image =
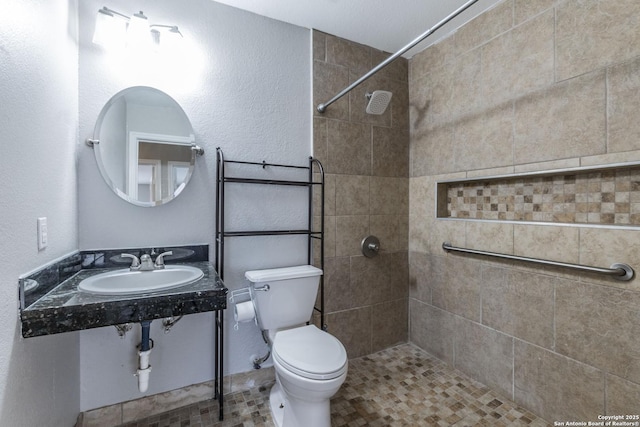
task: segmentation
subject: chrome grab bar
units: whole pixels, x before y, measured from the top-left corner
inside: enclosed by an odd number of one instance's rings
[[[562,267],[582,271],[607,275],[622,281],[630,281],[634,276],[634,270],[628,264],[620,263],[613,263],[610,268],[599,267],[577,264],[527,257],[471,249],[452,246],[445,241],[442,245],[443,250],[495,257],[505,259],[528,262],[558,267]]]

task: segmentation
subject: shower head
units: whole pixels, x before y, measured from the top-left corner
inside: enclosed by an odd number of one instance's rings
[[[391,100],[392,96],[392,92],[380,90],[377,90],[372,93],[367,93],[366,96],[369,100],[369,102],[366,108],[366,112],[369,114],[380,115],[384,113],[387,107]]]

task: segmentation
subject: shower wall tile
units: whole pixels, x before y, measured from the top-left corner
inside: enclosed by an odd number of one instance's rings
[[[393,94],[390,105],[391,113],[391,126],[404,132],[408,132],[410,124],[409,101],[409,91],[407,82],[402,80],[390,80],[390,87]]]
[[[370,175],[371,171],[371,131],[370,127],[363,124],[353,123],[335,120],[328,120],[328,163],[325,167],[328,173],[337,174]]]
[[[371,305],[359,308],[331,313],[329,313],[325,318],[329,333],[336,337],[345,347],[349,359],[366,355],[371,353],[371,341],[372,337],[371,333],[372,311]]]
[[[355,216],[336,216],[336,256],[356,256],[361,255],[361,250],[360,243],[369,233],[369,217],[365,215],[359,215]]]
[[[637,270],[640,266],[640,229],[625,229],[621,230],[590,228],[580,228],[580,264],[608,267],[614,263],[625,263]],[[640,291],[640,280],[636,275],[632,281],[621,281],[601,276],[585,275],[584,280],[613,287]]]
[[[484,266],[482,270],[482,324],[498,330],[512,336],[549,349],[553,349],[554,343],[554,299],[556,283],[569,281],[555,277],[489,266]]]
[[[582,157],[578,160],[582,166],[596,166],[630,162],[640,162],[640,150],[635,150],[633,151],[621,152],[617,152],[600,155]]]
[[[370,183],[371,198],[370,209],[370,214],[386,214],[390,215],[395,214],[407,214],[409,210],[409,182],[408,178],[383,177],[376,176],[372,176]]]
[[[431,289],[432,277],[443,270],[438,268],[438,264],[443,257],[438,257],[419,252],[409,252],[409,265],[410,279],[409,294],[411,298],[430,305],[432,301],[431,294]]]
[[[326,34],[316,30],[312,30],[312,39],[313,44],[312,47],[313,55],[313,59],[319,61],[326,62],[326,42],[327,36]]]
[[[409,271],[408,256],[407,252],[382,253],[372,258],[361,256],[351,258],[351,281],[354,286],[366,289],[370,298],[367,304],[375,304],[394,300],[408,296],[408,288],[406,285],[409,279]]]
[[[513,338],[494,330],[461,318],[456,318],[455,347],[455,359],[454,366],[461,371],[474,376],[476,379],[504,396],[512,398],[513,386]]]
[[[462,221],[433,220],[427,230],[429,238],[427,253],[436,254],[443,254],[442,243],[447,242],[454,246],[464,246],[464,242],[466,241],[466,224]]]
[[[411,136],[412,141],[411,146],[411,176],[435,175],[454,172],[455,165],[454,126],[448,125],[443,126],[433,127],[413,132]]]
[[[554,82],[554,11],[549,11],[499,36],[482,47],[482,78],[483,98],[488,105],[493,105],[527,92],[547,86]]]
[[[599,0],[585,1],[571,0],[558,4],[557,9],[556,39],[557,73],[558,80],[564,80],[611,64],[615,62],[622,62],[640,55],[640,27],[637,22],[637,18],[640,13],[640,3],[634,0],[619,0],[615,1]],[[588,28],[598,30],[584,31]]]
[[[481,290],[484,285],[482,279],[480,262],[472,259],[453,255],[449,255],[441,259],[440,274],[433,275],[431,287],[433,305],[447,311],[480,323],[481,315]]]
[[[409,64],[410,81],[420,78],[427,72],[434,71],[443,66],[450,63],[456,57],[455,42],[454,38],[449,37],[427,48],[413,56]]]
[[[623,152],[640,149],[640,124],[637,118],[637,113],[640,109],[640,101],[637,95],[640,88],[640,60],[636,60],[613,67],[609,70],[608,79],[608,103],[607,107],[608,121],[608,152]]]
[[[484,44],[493,38],[509,30],[513,24],[513,0],[508,0],[500,3],[488,11],[482,14],[459,29],[454,36],[457,53],[461,54]]]
[[[494,223],[480,222],[469,222],[466,227],[466,242],[465,247],[493,252],[512,254],[514,249],[514,237],[513,224],[496,222]]]
[[[338,65],[351,69],[350,70],[364,74],[372,67],[371,60],[371,48],[360,44],[327,34],[326,36],[327,63]]]
[[[597,416],[604,414],[604,373],[597,369],[519,340],[515,340],[514,357],[514,398],[515,402],[531,410],[538,415],[548,420],[597,420]]]
[[[372,347],[371,352],[377,352],[389,347],[397,345],[408,341],[408,302],[407,298],[403,298],[374,305],[372,308]]]
[[[514,173],[518,174],[523,173],[531,172],[548,170],[573,168],[581,166],[581,158],[571,158],[569,159],[563,159],[546,161],[542,162],[530,163],[518,164],[514,166]]]
[[[325,230],[324,242],[325,250],[325,258],[334,257],[336,256],[336,216],[324,216]],[[313,222],[314,226],[314,230],[320,230],[321,223],[320,216],[314,216]],[[319,256],[319,246],[320,242],[317,240],[314,244],[314,256]]]
[[[579,229],[572,227],[546,226],[538,226],[514,224],[514,254],[522,256],[554,260],[562,262],[575,263],[579,263],[579,247],[580,242],[579,235]]]
[[[485,111],[480,114],[476,114],[465,117],[458,122],[455,131],[454,144],[456,148],[455,166],[457,170],[487,169],[509,165],[513,163],[513,146],[514,110],[512,101]]]
[[[606,383],[606,402],[607,414],[638,414],[638,402],[640,402],[640,384],[630,382],[614,375],[607,374]]]
[[[351,270],[351,262],[350,257],[336,257],[334,258],[328,258],[325,263],[325,307],[328,312],[335,312],[368,305],[370,299],[368,289],[352,283],[350,274]]]
[[[370,215],[370,233],[378,237],[381,243],[381,250],[391,252],[406,251],[408,244],[408,233],[409,221],[408,217],[405,213],[404,215]]]
[[[375,176],[397,177],[409,177],[409,134],[406,130],[408,126],[403,129],[393,129],[381,127],[373,127],[372,144],[372,171]]]
[[[370,196],[369,185],[370,177],[359,175],[335,175],[336,195],[336,215],[365,215],[369,213],[370,201]]]
[[[332,98],[349,84],[349,70],[345,67],[315,60],[313,64],[313,103],[312,107],[315,116],[345,120],[349,120],[349,102],[348,97],[344,97],[338,100],[326,109],[324,113],[320,113],[315,109],[318,104],[326,102]]]
[[[324,216],[335,215],[336,209],[336,175],[332,174],[325,174],[325,182],[324,189],[325,197]],[[314,207],[318,207],[316,211],[314,211],[314,215],[321,215],[320,207],[321,189],[319,186],[314,186],[313,191],[313,197]],[[314,178],[315,182],[320,182],[320,174],[314,172]]]
[[[379,71],[376,75],[387,79],[396,80],[404,82],[408,82],[408,61],[404,60],[395,60]],[[372,49],[372,67],[373,67],[381,63],[391,56],[392,54],[388,52],[384,52],[376,49]],[[407,89],[406,85],[403,86]],[[405,104],[404,108],[406,108]]]
[[[452,366],[454,362],[453,358],[456,320],[454,315],[448,312],[432,306],[423,303],[411,298],[409,301],[409,328],[411,341],[429,353]]]
[[[558,1],[554,0],[514,0],[514,25],[517,25],[549,9]]]
[[[432,115],[430,114],[432,95],[432,82],[431,73],[427,73],[416,79],[415,83],[412,83],[412,88],[409,94],[409,102],[410,122],[411,146],[415,138],[424,137],[424,132],[432,122],[430,122]]]
[[[606,151],[605,140],[605,72],[598,72],[576,78],[532,94],[516,101],[515,108],[515,133],[514,158],[516,163],[538,162],[556,159],[602,154]]]
[[[557,352],[599,368],[633,382],[640,383],[640,366],[636,358],[640,351],[640,343],[637,339],[640,333],[640,319],[637,314],[640,310],[640,293],[636,292],[595,285],[575,283],[569,284],[559,283],[556,290],[556,348]]]
[[[327,162],[328,156],[327,122],[325,118],[314,117],[313,122],[313,156],[320,161],[323,165]]]

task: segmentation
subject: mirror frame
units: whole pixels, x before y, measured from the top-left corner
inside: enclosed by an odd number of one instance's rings
[[[93,147],[98,168],[106,184],[122,199],[137,206],[146,207],[158,206],[174,200],[184,189],[191,179],[195,169],[195,160],[197,156],[203,154],[204,150],[195,144],[195,137],[192,125],[183,109],[171,96],[156,88],[145,86],[133,86],[124,89],[112,96],[103,107],[98,117],[94,128],[93,139],[88,139],[87,144]],[[157,95],[166,97],[167,103],[173,106],[180,118],[190,129],[190,136],[167,135],[159,133],[134,131],[125,130],[127,134],[127,140],[122,143],[125,144],[126,162],[124,166],[127,178],[124,188],[119,188],[107,170],[100,145],[100,135],[104,120],[111,107],[123,97],[132,93],[141,90],[153,92]],[[190,146],[191,152],[188,171],[179,186],[165,197],[151,202],[141,201],[137,198],[137,187],[131,196],[131,177],[137,178],[138,169],[128,159],[138,156],[138,145],[140,141],[162,144],[172,144]]]

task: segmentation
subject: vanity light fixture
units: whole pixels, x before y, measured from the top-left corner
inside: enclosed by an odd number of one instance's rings
[[[121,47],[128,46],[136,48],[144,48],[149,47],[153,44],[159,46],[162,39],[166,43],[175,44],[177,39],[184,37],[176,25],[149,24],[149,21],[142,11],[134,14],[130,17],[114,10],[110,9],[105,6],[98,10],[96,20],[93,42],[106,47]]]

